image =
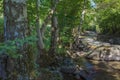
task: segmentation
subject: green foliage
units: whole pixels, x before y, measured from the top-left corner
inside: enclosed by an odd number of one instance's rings
[[[75,0],[73,3],[73,0],[71,4],[71,0],[67,1],[69,0],[64,0],[62,1],[58,4],[57,10],[58,14],[57,13],[58,19],[59,33],[58,50],[57,48],[58,53],[65,53],[65,50],[69,48],[70,47],[70,43],[74,42],[73,41],[73,36],[72,32],[73,28],[77,27],[79,24],[79,14],[81,10],[81,4],[82,0]]]
[[[103,33],[114,34],[120,34],[120,14],[116,12],[117,13],[112,13],[101,21],[99,24],[101,29]]]
[[[4,0],[0,0],[0,16],[3,15],[1,13],[3,13],[3,3],[2,5],[3,1]]]
[[[119,35],[120,33],[120,11],[119,13],[120,7],[120,1],[118,0],[110,1],[112,0],[103,0],[105,1],[101,0],[96,0],[97,7],[96,9],[92,9],[88,8],[85,16],[85,20],[83,25],[82,28],[83,32],[85,30],[93,30],[99,32],[97,33],[108,34],[114,34]]]
[[[29,24],[33,26],[35,26],[36,22],[36,15],[37,11],[35,10],[37,10],[36,6],[37,2],[36,1],[38,0],[28,0],[27,7],[28,16]],[[39,14],[41,22],[43,22],[43,21],[47,15],[48,11],[49,13],[50,5],[50,0],[40,0],[40,4],[39,13],[41,14]],[[39,4],[39,3],[38,2],[38,4]]]
[[[110,1],[112,0],[107,0],[103,1],[98,1],[98,6],[99,4],[97,11],[96,9],[97,14],[96,12],[97,16],[96,15],[97,19],[97,26],[98,24],[97,29],[99,29],[99,33],[100,32],[104,34],[112,34],[113,35],[114,34],[119,35],[120,33],[120,11],[119,13],[120,7],[120,1],[118,0]]]
[[[4,43],[0,43],[0,54],[4,54],[4,53],[8,55],[13,58],[17,58],[22,56],[20,53],[19,55],[17,51],[18,51],[22,46],[26,44],[26,43],[30,45],[34,45],[35,43],[34,42],[38,39],[34,36],[29,36],[31,37],[28,37],[24,39],[16,39],[13,41],[8,41]]]
[[[3,18],[0,17],[0,33],[3,33]]]
[[[58,42],[56,51],[61,55],[65,55],[66,51],[66,50],[70,48],[70,44],[73,43],[74,39],[74,37],[73,29],[76,29],[80,24],[80,22],[82,11],[83,6],[86,5],[86,11],[85,18],[84,22],[83,20],[82,31],[87,30],[96,30],[97,32],[107,34],[105,33],[112,34],[120,34],[120,0],[95,0],[97,7],[96,9],[92,9],[90,6],[90,4],[89,0],[85,0],[87,1],[85,5],[84,3],[84,0],[58,0],[61,1],[57,4],[56,9],[56,14],[55,14],[58,18],[58,24],[59,30],[58,35]],[[14,58],[18,58],[20,57],[25,58],[26,64],[30,71],[30,75],[34,76],[35,78],[36,74],[38,74],[36,70],[32,69],[34,68],[38,68],[38,66],[35,61],[36,57],[37,59],[37,54],[34,53],[38,53],[37,51],[36,44],[37,38],[35,37],[36,35],[36,17],[37,19],[36,12],[37,14],[39,12],[40,21],[40,25],[43,23],[51,8],[51,0],[39,0],[41,2],[39,3],[36,2],[37,0],[28,0],[27,5],[27,9],[29,25],[31,31],[30,32],[31,35],[35,35],[34,36],[30,36],[24,39],[16,39],[12,41],[8,41],[3,43],[0,43],[0,54],[6,54],[11,57]],[[43,80],[62,80],[61,76],[58,74],[53,74],[51,71],[47,69],[44,69],[40,71],[43,73]],[[44,38],[45,49],[48,50],[49,50],[51,42],[50,43],[51,35],[51,26],[47,26]],[[3,27],[4,20],[3,19],[3,3],[2,5],[3,0],[0,0],[0,42],[2,42],[1,39],[3,39],[4,30]],[[46,50],[46,54],[42,55],[41,61],[44,62],[45,65],[54,61],[53,56],[52,58]],[[29,45],[27,57],[23,57],[23,55],[18,52],[25,44]],[[82,65],[84,61],[80,58],[81,59],[77,59],[79,65]],[[40,8],[39,8],[38,12],[37,11],[36,4],[40,4]],[[49,21],[49,25],[51,24]],[[77,33],[77,32],[78,31],[74,32]]]
[[[46,25],[46,29],[44,39],[45,49],[48,50],[49,50],[50,46],[51,33],[50,30],[51,32],[51,26],[50,25]]]
[[[0,0],[0,42],[3,42],[3,30],[4,32],[3,27],[3,3],[2,5],[3,0]]]
[[[82,31],[88,30],[92,30],[95,31],[96,27],[95,29],[96,25],[96,13],[94,9],[88,9],[86,10],[85,19],[82,26]]]
[[[73,37],[73,33],[72,35],[73,28],[77,27],[79,24],[79,20],[80,18],[83,5],[83,1],[85,0],[75,0],[74,2],[71,0],[67,1],[69,0],[60,0],[60,2],[58,4],[56,9],[58,18],[59,34],[59,39],[57,48],[57,52],[60,53],[64,53],[66,49],[68,49],[70,45],[70,43],[72,43],[74,38]],[[28,16],[30,17],[28,17],[31,22],[30,21],[30,25],[31,25],[35,26],[36,10],[36,2],[33,2],[33,0],[29,0],[31,1],[28,1]],[[42,2],[41,0],[40,11],[40,16],[41,22],[44,20],[49,11],[51,7],[51,3],[50,0],[43,0]],[[50,31],[50,27],[49,26],[49,30],[47,26],[47,28],[45,34],[44,41],[46,50],[50,50],[49,49],[51,35]],[[89,1],[87,1],[86,6],[89,6],[89,2],[88,4]],[[34,32],[35,32],[34,28],[32,27],[31,27]]]

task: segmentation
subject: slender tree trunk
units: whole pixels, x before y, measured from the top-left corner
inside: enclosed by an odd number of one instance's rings
[[[37,40],[38,44],[38,48],[40,53],[41,51],[42,50],[44,49],[44,45],[42,35],[40,30],[40,26],[39,15],[39,10],[40,4],[39,0],[36,0],[36,4],[37,14],[36,24],[37,34],[38,42]]]
[[[42,25],[41,26],[41,30],[40,28],[41,32],[42,38],[44,37],[44,33],[46,29],[46,26],[50,20],[52,16],[53,12],[53,10],[50,10],[50,11],[48,15],[45,19]]]
[[[76,36],[75,37],[73,45],[77,46],[79,43],[79,36],[80,36],[82,32],[81,28],[82,30],[83,21],[84,23],[85,12],[86,4],[86,0],[84,0],[83,5],[82,12],[80,18],[80,23],[78,27]]]
[[[56,52],[57,43],[58,31],[58,23],[56,14],[56,12],[57,14],[56,9],[53,13],[51,20],[51,28],[52,26],[51,35],[51,40],[50,49],[50,53],[54,55]],[[52,8],[53,9],[55,9],[56,3],[59,1],[57,0],[51,0]]]
[[[37,10],[36,17],[37,17],[36,20],[36,25],[37,35],[38,41],[37,39],[38,52],[37,58],[36,61],[39,66],[40,69],[40,65],[42,65],[40,63],[40,59],[42,58],[40,58],[43,53],[44,55],[44,51],[42,50],[44,50],[44,46],[42,34],[40,29],[40,25],[39,16],[40,15],[39,12],[40,4],[39,0],[36,0],[36,12]],[[38,70],[39,70],[39,69],[38,68]]]
[[[44,31],[45,33],[46,26],[52,17],[53,13],[54,11],[55,13],[56,6],[55,7],[50,10],[47,17],[45,19],[41,27],[41,29],[42,39],[44,36]],[[57,3],[54,4],[57,5],[59,2],[58,0]]]
[[[4,32],[5,42],[9,41],[10,40],[21,39],[25,39],[27,37],[28,33],[28,27],[27,22],[28,24],[27,17],[27,12],[26,1],[28,0],[4,0],[4,27]],[[11,58],[10,56],[6,56],[4,59],[4,68],[6,72],[6,74],[7,80],[30,80],[29,71],[29,69],[27,65],[30,64],[26,61],[28,61],[27,44],[25,44],[22,46],[21,47],[19,42],[16,42],[16,46],[21,48],[18,49],[17,55],[18,54],[22,55],[23,56],[16,59]]]
[[[55,54],[56,50],[55,52],[56,49],[57,43],[58,32],[57,23],[57,17],[56,16],[52,16],[52,26],[51,37],[51,41],[50,50],[51,54]]]
[[[80,23],[78,27],[78,33],[77,37],[79,37],[81,33],[82,30],[81,30],[83,23],[85,15],[86,4],[86,0],[84,0],[84,2],[82,12],[80,18]]]

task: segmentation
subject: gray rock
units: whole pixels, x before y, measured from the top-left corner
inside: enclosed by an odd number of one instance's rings
[[[112,46],[108,48],[106,48],[104,47],[98,50],[96,50],[89,55],[87,55],[88,58],[100,60],[113,60],[120,61],[120,46],[119,45],[117,46]]]

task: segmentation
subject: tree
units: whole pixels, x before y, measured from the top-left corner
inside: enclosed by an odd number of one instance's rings
[[[28,26],[27,22],[28,24],[27,15],[27,9],[26,4],[27,0],[4,0],[4,28],[4,34],[5,42],[6,44],[9,40],[22,39],[24,40],[28,35],[29,31],[28,30]],[[28,46],[25,42],[22,46],[19,42],[16,42],[17,50],[17,54],[21,55],[21,57],[19,57],[15,59],[14,59],[7,55],[6,56],[5,61],[6,59],[5,65],[4,63],[6,73],[7,75],[7,80],[30,80],[29,72],[29,68],[28,67],[29,63],[27,62],[29,57],[28,56],[29,54],[27,52]]]
[[[42,36],[40,28],[39,17],[39,10],[40,4],[39,0],[36,0],[36,7],[37,15],[36,24],[37,34],[38,42],[37,40],[38,44],[37,42],[38,46],[39,52],[42,52],[40,51],[44,49],[44,45]]]
[[[82,12],[80,18],[80,23],[78,29],[78,37],[80,34],[82,25],[83,25],[84,18],[85,14],[86,4],[86,0],[84,0]]]
[[[50,49],[50,53],[54,55],[56,53],[55,49],[56,51],[57,44],[58,30],[58,24],[57,15],[55,14],[57,14],[56,10],[54,10],[56,7],[56,3],[58,3],[58,0],[51,0],[51,7],[54,12],[53,13],[51,20],[51,29],[52,27],[51,32],[51,40]]]
[[[112,0],[103,0],[105,1],[101,0],[97,0],[95,1],[97,5],[97,6],[94,11],[91,12],[95,14],[94,15],[93,17],[96,17],[96,21],[93,21],[94,25],[95,23],[94,27],[98,33],[110,35],[112,34],[113,36],[113,34],[117,36],[119,35],[120,31],[120,25],[119,27],[120,23],[119,25],[120,21],[119,19],[120,15],[119,10],[120,10],[120,6],[118,5],[120,5],[120,1],[118,0],[110,1]],[[87,20],[88,22],[88,19]]]

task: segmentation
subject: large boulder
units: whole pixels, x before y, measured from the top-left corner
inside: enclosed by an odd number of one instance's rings
[[[97,49],[90,52],[86,57],[91,59],[102,60],[113,60],[120,61],[120,46],[119,45],[115,45],[113,46],[105,47],[105,46],[98,48]]]

